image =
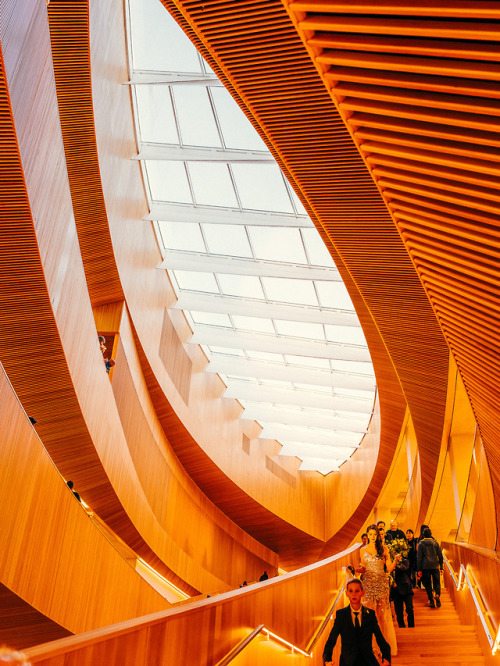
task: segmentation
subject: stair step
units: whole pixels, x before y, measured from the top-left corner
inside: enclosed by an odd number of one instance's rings
[[[394,666],[434,666],[437,662],[445,666],[485,666],[485,660],[477,639],[475,628],[471,625],[462,625],[447,590],[443,590],[441,596],[441,607],[433,609],[427,606],[427,596],[424,590],[416,589],[414,597],[415,628],[403,628],[395,627],[398,647],[398,654],[393,657],[392,662]]]

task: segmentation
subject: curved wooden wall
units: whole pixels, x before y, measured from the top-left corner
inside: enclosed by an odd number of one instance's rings
[[[208,3],[177,0],[163,0],[163,4],[172,12],[224,82],[229,82],[245,112],[251,117],[302,199],[326,242],[340,257],[373,319],[392,362],[411,412],[420,448],[423,485],[421,515],[425,515],[430,499],[440,448],[446,393],[448,351],[434,314],[397,229],[350,136],[281,2],[277,1]],[[379,387],[392,393],[393,385],[383,386]],[[391,418],[390,412],[382,414],[382,419]]]
[[[213,666],[229,652],[240,640],[261,623],[286,640],[304,650],[320,625],[345,578],[342,568],[357,555],[353,554],[340,555],[302,570],[215,597],[111,627],[107,629],[37,647],[27,651],[31,663],[47,666],[83,666],[99,663],[141,666],[153,663],[157,665],[198,663]],[[321,655],[328,633],[324,633],[315,650],[313,660],[304,658],[304,663],[318,665],[322,664]],[[273,664],[290,663],[291,651],[280,648],[273,651]]]
[[[500,294],[499,242],[499,130],[498,43],[500,31],[500,9],[496,3],[416,3],[415,7],[404,2],[358,3],[347,6],[327,0],[284,0],[339,112],[383,198],[428,295],[438,321],[464,381],[480,429],[493,479],[496,505],[500,500],[500,456],[497,445],[500,417],[497,409],[499,370],[498,298]],[[415,348],[406,350],[416,367],[420,361]],[[431,442],[419,442],[423,453]]]
[[[0,320],[0,356],[9,377],[26,411],[37,420],[37,431],[62,474],[73,479],[87,503],[138,554],[189,593],[221,586],[220,579],[204,567],[205,545],[198,543],[196,552],[188,553],[172,539],[154,513],[142,488],[129,451],[109,378],[104,370],[72,213],[51,61],[46,7],[37,2],[22,3],[22,8],[13,0],[0,15],[0,37],[5,65],[1,79],[2,124],[0,129],[3,148],[0,160],[5,191],[1,211],[0,286],[3,298]],[[275,567],[276,556],[254,542],[215,509],[209,514],[198,509],[205,520],[212,521],[237,542],[227,557],[239,553],[247,563],[249,559],[256,563],[253,570],[261,567],[262,559]]]
[[[463,544],[444,542],[441,546],[457,577],[462,564],[472,573],[493,628],[496,633],[500,630],[500,606],[498,594],[498,582],[500,578],[500,559],[498,552],[485,548],[479,548]],[[458,591],[445,565],[444,572],[447,590],[449,590],[462,622],[475,626],[477,635],[485,656],[485,664],[498,664],[498,653],[493,656],[469,589],[465,586]],[[497,638],[495,632],[493,639]]]
[[[84,508],[74,497],[55,467],[23,410],[0,365],[0,430],[1,434],[0,467],[2,482],[0,486],[0,529],[3,536],[0,549],[1,614],[10,613],[2,621],[1,637],[9,644],[21,648],[73,633],[78,633],[170,607],[169,603],[144,581],[113,547],[91,521]]]

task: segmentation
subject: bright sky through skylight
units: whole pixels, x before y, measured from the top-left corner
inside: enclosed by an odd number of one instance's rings
[[[227,387],[226,396],[239,399],[244,408],[242,418],[254,419],[263,427],[261,437],[276,439],[283,445],[281,454],[301,458],[301,469],[316,470],[324,474],[337,469],[361,443],[371,416],[375,392],[374,377],[363,334],[346,289],[318,232],[314,229],[303,206],[274,161],[261,138],[187,38],[158,0],[129,0],[130,74],[136,119],[139,153],[144,152],[143,168],[150,205],[159,215],[155,223],[165,265],[179,300],[175,306],[183,309],[193,331],[193,344],[201,344],[209,360],[207,372],[218,372]]]

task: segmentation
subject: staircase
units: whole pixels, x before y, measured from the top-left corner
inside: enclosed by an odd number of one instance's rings
[[[398,654],[391,659],[394,666],[437,664],[441,666],[483,666],[485,662],[473,625],[462,625],[447,590],[442,589],[441,600],[442,604],[441,608],[432,609],[427,607],[427,596],[424,590],[416,589],[414,597],[415,628],[396,628],[396,633],[398,648]]]

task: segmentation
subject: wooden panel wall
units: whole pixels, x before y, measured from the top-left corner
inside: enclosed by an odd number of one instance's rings
[[[500,458],[497,443],[500,419],[496,404],[498,400],[498,348],[499,244],[500,199],[498,195],[499,145],[498,37],[500,25],[500,9],[496,3],[423,3],[389,2],[342,3],[310,0],[284,1],[347,129],[381,193],[425,289],[447,343],[459,368],[477,419],[492,474],[496,505],[500,504]],[[424,479],[432,452],[430,441],[420,440]],[[407,345],[407,357],[417,369],[422,359],[414,346]],[[418,432],[417,413],[413,415]]]
[[[7,70],[2,79],[4,121],[1,128],[5,148],[0,159],[9,194],[2,209],[2,244],[0,285],[6,301],[0,316],[0,355],[9,377],[27,412],[37,419],[37,431],[61,472],[74,481],[85,501],[137,553],[167,576],[176,575],[152,550],[167,557],[170,537],[156,519],[139,482],[127,445],[109,378],[104,369],[72,212],[50,56],[50,45],[45,4],[24,2],[22,12],[13,0],[9,9],[0,15],[0,34]],[[181,556],[167,558],[173,569],[186,569]],[[189,593],[198,589],[177,576],[175,582]],[[213,587],[199,580],[202,572],[192,565],[190,570],[197,573],[197,585]],[[46,169],[53,159],[54,169]]]
[[[9,615],[2,622],[1,638],[21,648],[49,640],[53,637],[80,632],[169,607],[169,603],[147,584],[112,546],[91,521],[82,505],[77,501],[58,472],[35,432],[0,366],[0,506],[0,530],[3,535],[0,547],[0,580],[2,588],[0,615]]]
[[[458,575],[461,563],[471,571],[479,589],[494,629],[494,639],[500,627],[500,605],[498,591],[498,583],[500,579],[500,558],[498,552],[457,543],[443,542],[443,552],[449,560],[456,575]],[[461,622],[474,625],[487,664],[498,664],[498,654],[493,657],[482,626],[480,622],[474,602],[467,587],[457,590],[445,566],[444,570],[446,586],[450,593],[461,619]]]
[[[78,637],[67,639],[33,649],[28,652],[31,663],[47,666],[89,665],[99,663],[141,666],[149,664],[187,664],[194,660],[207,666],[215,664],[250,631],[261,623],[290,642],[304,649],[312,638],[327,611],[344,576],[341,566],[351,561],[355,554],[308,567],[300,572],[296,572],[245,588],[173,610]],[[328,634],[324,634],[317,647],[313,664],[321,664],[320,656]],[[280,650],[274,663],[290,663],[290,654]]]
[[[257,580],[264,570],[276,572],[278,564],[277,556],[255,541],[213,506],[183,471],[178,461],[171,451],[154,411],[142,374],[128,318],[124,315],[120,329],[120,336],[112,385],[130,453],[142,488],[156,518],[171,538],[169,562],[178,561],[177,574],[186,579],[199,582],[194,586],[212,593],[236,587],[244,580]]]

